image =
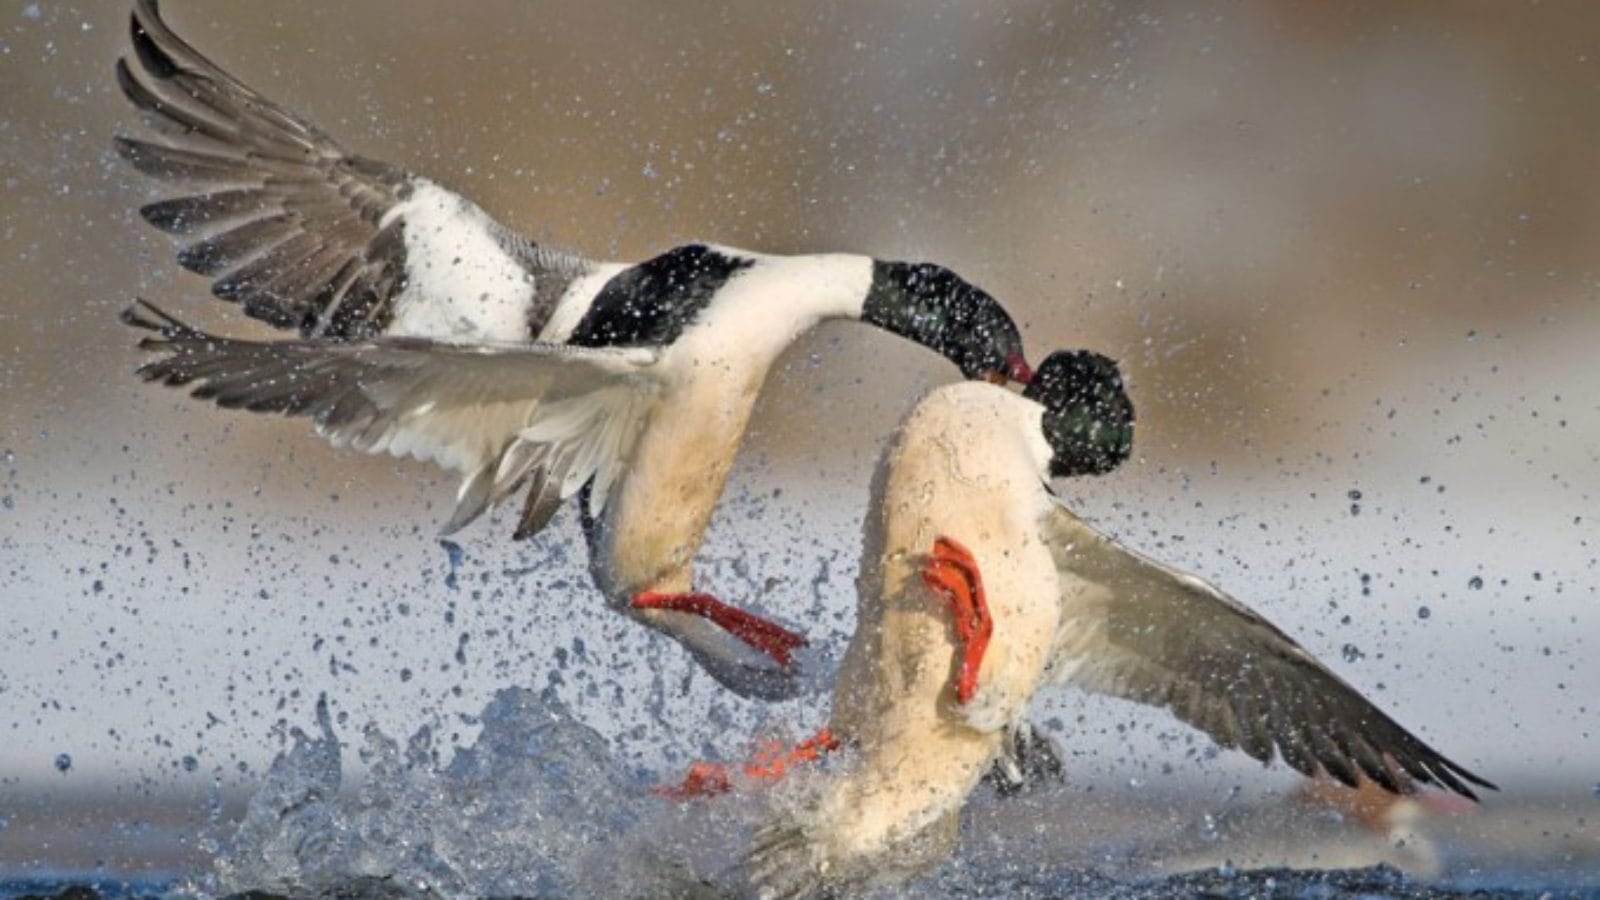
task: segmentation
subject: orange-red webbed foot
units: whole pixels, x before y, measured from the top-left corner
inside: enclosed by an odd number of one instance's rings
[[[710,594],[701,592],[683,593],[643,592],[632,597],[631,605],[635,608],[679,611],[699,616],[710,621],[747,645],[766,655],[782,668],[789,669],[792,665],[794,652],[808,643],[805,637],[760,617],[722,602]]]
[[[747,778],[776,780],[782,777],[788,770],[801,764],[815,762],[821,759],[825,754],[838,748],[839,743],[829,728],[825,727],[811,737],[789,749],[784,748],[776,742],[764,742],[751,762],[745,765],[743,771]]]
[[[829,729],[824,727],[812,737],[787,750],[776,742],[764,742],[758,749],[752,761],[742,766],[742,773],[747,779],[776,781],[796,766],[817,761],[841,745]],[[681,784],[656,786],[652,792],[669,799],[681,800],[724,793],[733,789],[728,766],[716,763],[695,762]]]
[[[710,796],[727,792],[732,786],[727,766],[718,763],[694,762],[690,767],[683,781],[676,785],[659,785],[653,788],[652,792],[659,796],[674,800],[686,800],[697,797]]]
[[[929,557],[922,570],[923,582],[947,600],[951,609],[957,638],[962,646],[956,684],[957,702],[964,704],[970,702],[977,690],[977,677],[993,628],[993,621],[989,613],[980,570],[974,557],[963,545],[951,538],[940,536],[934,541]]]

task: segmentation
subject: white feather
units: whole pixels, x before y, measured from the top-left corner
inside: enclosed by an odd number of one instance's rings
[[[386,333],[395,336],[415,336],[455,342],[512,342],[529,340],[529,319],[536,288],[533,277],[496,239],[497,224],[474,203],[425,179],[416,178],[411,196],[388,211],[379,227],[403,216],[407,286],[395,299],[393,320]]]

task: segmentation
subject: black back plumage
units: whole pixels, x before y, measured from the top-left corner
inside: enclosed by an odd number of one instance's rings
[[[739,272],[753,264],[748,260],[736,258],[699,244],[680,246],[618,273],[602,287],[567,342],[590,347],[611,346],[663,345],[672,343],[709,304],[717,291]]]

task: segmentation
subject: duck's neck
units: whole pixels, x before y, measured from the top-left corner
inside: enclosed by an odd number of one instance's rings
[[[862,308],[862,320],[920,344],[965,367],[964,359],[975,330],[985,327],[979,316],[986,310],[1004,316],[993,299],[949,269],[935,264],[873,260],[872,281]]]
[[[931,315],[927,298],[931,296],[940,270],[928,264],[918,265],[891,261],[873,260],[871,284],[866,295],[861,314],[862,320],[922,344],[932,338],[939,323],[939,316]]]
[[[875,261],[865,255],[838,253],[787,256],[747,255],[756,265],[750,279],[752,289],[761,292],[763,315],[783,314],[805,327],[830,319],[862,319],[875,277]]]

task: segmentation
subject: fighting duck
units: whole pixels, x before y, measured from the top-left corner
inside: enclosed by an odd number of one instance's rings
[[[299,340],[250,342],[206,335],[143,303],[127,310],[128,323],[160,334],[143,342],[162,357],[140,369],[148,380],[197,386],[194,393],[228,407],[306,416],[334,445],[431,461],[463,476],[447,534],[521,491],[525,498],[514,536],[536,535],[569,499],[577,496],[595,583],[615,608],[679,640],[722,683],[744,695],[777,700],[794,694],[801,635],[694,589],[693,564],[768,369],[800,333],[827,319],[857,319],[914,341],[950,359],[967,378],[1026,382],[1031,375],[1015,323],[996,300],[943,267],[845,254],[778,256],[707,244],[680,246],[640,263],[601,262],[536,244],[499,225],[474,203],[421,176],[348,152],[317,127],[266,99],[200,54],[167,26],[155,0],[137,0],[132,16],[132,53],[115,66],[122,91],[164,137],[160,142],[119,136],[116,148],[140,172],[184,185],[183,193],[142,207],[145,220],[181,239],[180,265],[212,279],[211,292],[272,326],[299,331]]]
[[[842,751],[837,771],[820,772],[796,798],[777,795],[771,820],[759,831],[750,860],[752,878],[771,896],[809,896],[901,878],[946,856],[954,844],[963,800],[1006,747],[1037,690],[1054,682],[1165,708],[1226,748],[1238,748],[1266,763],[1276,754],[1303,774],[1325,773],[1349,785],[1364,778],[1394,793],[1408,781],[1437,785],[1473,799],[1471,785],[1493,787],[1402,728],[1273,625],[1207,583],[1126,548],[1073,515],[1051,490],[1048,479],[1109,471],[1128,455],[1134,415],[1115,363],[1093,353],[1053,353],[1022,394],[980,383],[936,388],[905,419],[877,472],[863,553],[857,628],[838,675],[824,748]]]

